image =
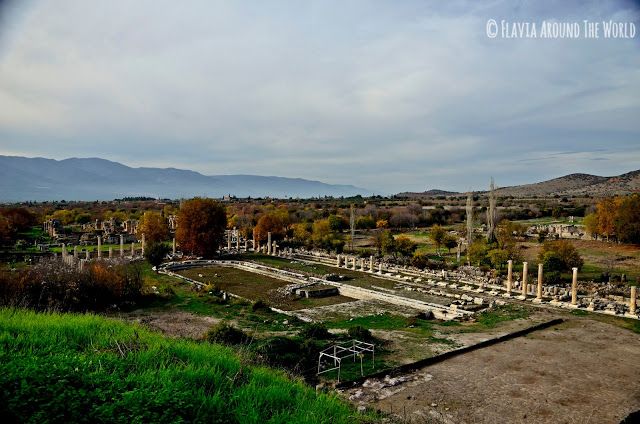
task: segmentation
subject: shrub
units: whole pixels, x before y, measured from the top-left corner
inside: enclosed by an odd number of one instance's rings
[[[356,339],[364,341],[372,340],[373,336],[370,330],[365,328],[361,326],[355,326],[348,329],[348,334],[350,338]]]
[[[325,325],[321,323],[311,323],[306,326],[299,332],[299,336],[304,339],[314,339],[325,340],[331,338],[332,336]]]
[[[205,338],[212,343],[218,343],[230,345],[237,345],[246,344],[249,340],[249,336],[244,331],[240,330],[225,322],[222,322],[212,327],[207,333]]]
[[[268,310],[269,308],[268,304],[262,300],[258,300],[252,304],[251,309],[254,312],[261,310]]]

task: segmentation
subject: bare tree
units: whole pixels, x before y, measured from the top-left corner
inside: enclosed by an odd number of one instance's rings
[[[472,193],[468,192],[466,205],[466,209],[467,243],[467,261],[469,261],[469,248],[473,240],[473,214]]]
[[[489,202],[489,206],[487,212],[487,241],[490,243],[496,241],[496,230],[498,218],[496,208],[496,199],[495,190],[496,188],[493,176],[491,178],[490,189],[488,194]]]
[[[354,249],[355,226],[355,211],[354,206],[355,205],[351,204],[350,209],[350,228],[351,238],[350,243],[351,251],[355,250]]]

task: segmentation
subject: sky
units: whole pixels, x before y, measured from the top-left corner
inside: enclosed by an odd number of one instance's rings
[[[391,1],[280,1],[46,0],[0,1],[0,154],[61,159],[72,157],[101,157],[133,166],[172,167],[195,170],[207,174],[249,174],[307,178],[330,183],[351,184],[380,192],[420,191],[435,188],[464,191],[486,188],[492,175],[499,186],[536,182],[575,172],[614,176],[640,167],[640,4],[630,1]],[[600,39],[560,39],[488,37],[487,22],[492,18],[498,23],[531,22],[539,26],[542,22],[600,22]],[[634,23],[637,32],[632,39],[603,38],[602,20]]]

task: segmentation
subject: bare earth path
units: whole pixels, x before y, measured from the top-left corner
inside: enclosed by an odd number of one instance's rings
[[[640,410],[640,336],[633,332],[610,324],[588,319],[572,318],[563,324],[522,337],[477,350],[416,371],[410,381],[378,391],[365,388],[350,389],[346,394],[355,402],[388,412],[393,411],[410,422],[499,423],[618,423],[631,412]]]

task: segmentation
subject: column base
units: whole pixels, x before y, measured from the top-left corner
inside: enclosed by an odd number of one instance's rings
[[[540,304],[544,303],[543,299],[536,298],[531,301],[534,303]]]
[[[517,297],[517,299],[522,300],[527,300],[527,296],[521,295]]]
[[[637,314],[632,314],[628,312],[625,312],[624,316],[628,318],[633,318],[637,319],[640,318],[640,316]]]

